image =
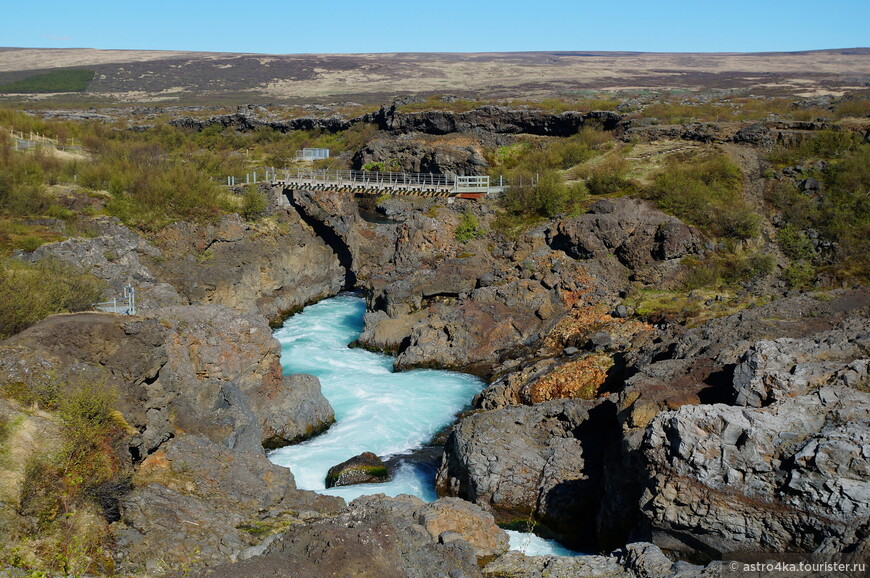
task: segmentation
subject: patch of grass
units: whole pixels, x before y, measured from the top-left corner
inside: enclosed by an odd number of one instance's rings
[[[405,113],[422,112],[437,110],[460,113],[470,111],[486,103],[482,101],[454,98],[446,98],[442,95],[432,95],[424,101],[404,104],[397,107],[397,111]]]
[[[689,327],[700,325],[712,319],[734,314],[754,305],[761,305],[767,301],[767,297],[748,296],[738,297],[733,291],[698,290],[688,293],[682,289],[670,291],[665,290],[644,289],[633,292],[625,301],[626,305],[633,308],[638,316],[653,322],[674,322],[683,324]],[[718,296],[721,300],[715,301]]]
[[[59,70],[31,76],[21,80],[0,86],[0,93],[46,93],[69,92],[84,92],[94,77],[96,71],[79,69]]]

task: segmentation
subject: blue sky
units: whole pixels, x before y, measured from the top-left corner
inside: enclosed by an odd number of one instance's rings
[[[344,0],[272,0],[191,2],[161,0],[129,3],[114,0],[28,0],[5,3],[0,46],[121,49],[147,49],[271,53],[445,52],[615,50],[677,52],[733,52],[784,51],[870,46],[870,0],[788,1],[625,0],[621,2],[485,0],[408,2]]]

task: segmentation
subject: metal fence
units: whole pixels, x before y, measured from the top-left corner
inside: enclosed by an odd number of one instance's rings
[[[94,308],[100,311],[126,315],[136,315],[135,290],[131,284],[124,287],[123,296],[115,296],[112,300],[94,304]]]
[[[330,158],[330,150],[327,148],[303,148],[302,150],[296,152],[296,160],[311,161]]]

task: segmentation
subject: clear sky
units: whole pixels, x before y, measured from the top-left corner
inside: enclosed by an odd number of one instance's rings
[[[343,0],[286,0],[214,1],[157,0],[129,3],[117,0],[17,0],[3,3],[0,47],[30,47],[181,50],[285,54],[298,53],[546,51],[581,51],[734,52],[785,51],[870,46],[870,0],[713,0],[624,0],[620,2],[577,0],[450,0],[414,2]]]

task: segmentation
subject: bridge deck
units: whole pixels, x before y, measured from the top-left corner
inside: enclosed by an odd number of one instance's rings
[[[328,170],[318,171],[297,171],[293,173],[273,173],[271,183],[275,186],[305,188],[311,190],[350,192],[361,194],[398,194],[405,195],[478,197],[502,191],[504,186],[490,186],[489,177],[458,177],[443,175],[420,173],[404,173]]]

